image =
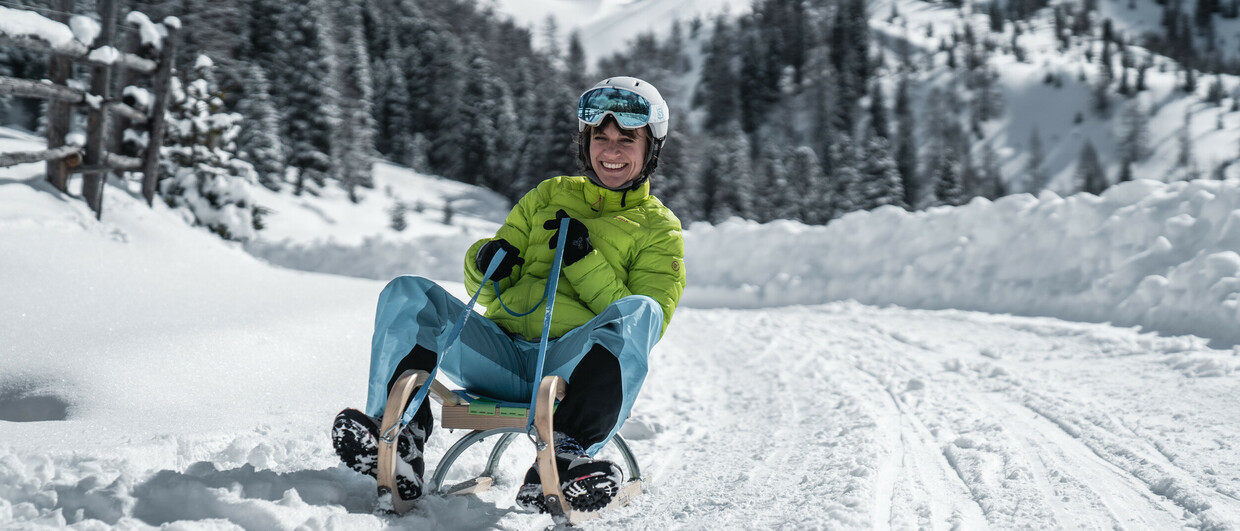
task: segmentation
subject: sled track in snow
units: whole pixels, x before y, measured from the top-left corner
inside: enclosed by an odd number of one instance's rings
[[[1158,446],[1136,432],[1095,425],[1094,417],[1108,410],[1078,396],[1054,371],[1086,375],[1098,356],[1132,365],[1135,378],[1149,365],[1137,344],[1132,352],[1115,353],[1112,335],[1130,333],[1106,327],[962,312],[920,312],[844,303],[773,311],[688,310],[681,313],[652,365],[649,405],[678,393],[669,410],[638,409],[662,425],[695,424],[712,433],[694,433],[653,484],[657,493],[631,522],[655,525],[710,521],[719,525],[832,527],[884,529],[927,528],[1177,528],[1234,529],[1240,520],[1234,500],[1173,463]],[[700,500],[666,499],[669,493],[695,491]],[[683,381],[698,381],[715,391],[686,391]],[[665,429],[654,444],[672,446],[674,434]],[[716,469],[704,482],[699,467]]]

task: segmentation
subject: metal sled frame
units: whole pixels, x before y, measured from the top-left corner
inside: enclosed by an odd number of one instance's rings
[[[552,433],[553,414],[556,398],[562,398],[566,384],[562,377],[546,376],[540,383],[536,401],[534,430],[527,432],[528,407],[506,407],[465,393],[451,391],[437,381],[430,381],[430,394],[443,405],[442,428],[471,430],[449,448],[424,485],[424,492],[441,496],[472,494],[490,489],[500,459],[515,437],[528,433],[538,452],[537,463],[547,507],[556,523],[571,525],[599,517],[603,511],[582,512],[571,509],[560,489]],[[398,378],[389,395],[381,426],[377,474],[380,503],[385,506],[390,498],[390,508],[400,515],[413,508],[414,500],[402,500],[396,487],[397,444],[403,406],[416,389],[427,382],[429,375],[426,371],[408,370]],[[459,456],[474,445],[493,435],[500,436],[491,451],[485,469],[478,477],[450,485],[443,484]],[[643,481],[638,464],[628,445],[618,433],[610,441],[624,459],[628,477],[613,500],[604,510],[625,505],[642,492]]]

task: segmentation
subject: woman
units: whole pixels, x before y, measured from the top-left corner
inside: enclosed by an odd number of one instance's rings
[[[598,83],[578,99],[579,157],[585,175],[556,177],[542,182],[518,202],[494,237],[477,241],[465,254],[465,285],[472,294],[480,286],[487,267],[500,248],[506,252],[492,277],[498,289],[484,288],[478,300],[486,307],[485,318],[470,318],[455,344],[444,345],[454,320],[466,306],[430,280],[414,276],[397,277],[380,295],[372,351],[370,389],[366,413],[348,408],[335,417],[333,443],[343,462],[360,473],[375,474],[378,422],[394,380],[407,369],[439,369],[467,390],[501,400],[527,402],[540,377],[534,374],[543,324],[542,297],[553,262],[562,218],[569,218],[543,374],[563,376],[570,384],[554,415],[557,466],[566,500],[576,510],[597,510],[608,504],[622,482],[621,472],[614,463],[592,457],[615,434],[628,416],[646,375],[648,355],[669,322],[686,285],[680,221],[650,191],[650,180],[668,131],[668,108],[655,87],[632,77],[613,77]],[[398,464],[398,488],[404,500],[421,496],[424,442],[434,426],[429,404],[424,401],[399,441],[398,452],[408,467]],[[516,499],[521,507],[545,513],[537,468],[531,467]],[[503,307],[518,311],[537,310],[517,317]]]

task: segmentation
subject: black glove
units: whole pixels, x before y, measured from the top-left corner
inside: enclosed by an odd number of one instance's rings
[[[568,216],[565,210],[559,209],[555,219],[548,220],[543,224],[544,229],[555,231],[547,247],[554,249],[558,241],[560,221],[564,218],[569,218],[563,260],[565,266],[570,265],[585,257],[593,248],[589,236],[588,230],[582,222]]]
[[[510,276],[514,267],[525,263],[524,259],[519,256],[519,250],[510,243],[503,239],[491,240],[482,246],[476,254],[475,265],[479,271],[484,273],[498,250],[503,249],[506,253],[493,274],[490,278],[497,282]]]

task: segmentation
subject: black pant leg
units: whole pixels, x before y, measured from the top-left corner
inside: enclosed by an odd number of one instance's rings
[[[588,447],[605,439],[617,422],[623,399],[623,393],[619,360],[603,346],[596,344],[573,370],[566,396],[559,404],[554,415],[554,429],[574,438],[584,447]]]
[[[428,372],[434,369],[438,361],[437,354],[419,345],[415,345],[413,349],[398,364],[387,385],[387,392],[390,396],[391,391],[400,375],[409,370],[423,370]],[[423,430],[428,438],[433,428],[433,416],[429,405],[430,399],[429,394],[415,414],[413,421],[415,425]]]

